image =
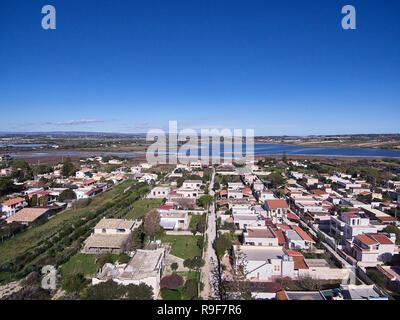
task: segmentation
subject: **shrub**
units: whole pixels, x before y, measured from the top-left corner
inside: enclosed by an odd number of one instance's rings
[[[161,290],[161,296],[163,300],[181,300],[181,293],[177,290],[170,289],[164,288],[162,289]]]
[[[183,285],[184,281],[182,277],[176,274],[171,274],[173,275],[166,276],[162,278],[160,284],[160,288],[174,289],[178,288]]]
[[[184,286],[184,292],[186,296],[190,299],[193,299],[197,297],[198,291],[198,282],[194,279],[190,279],[188,280],[187,280]]]

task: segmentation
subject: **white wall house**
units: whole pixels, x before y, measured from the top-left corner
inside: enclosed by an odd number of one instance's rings
[[[200,180],[187,180],[183,182],[182,187],[184,189],[199,189],[201,187],[202,183],[202,181]]]
[[[234,246],[234,253],[236,258],[241,255],[246,258],[247,263],[245,267],[246,273],[246,277],[248,280],[261,281],[269,281],[274,278],[283,277],[289,277],[293,278],[295,274],[293,258],[283,252],[283,247],[275,246],[249,246],[243,245],[241,246]]]
[[[248,227],[246,231],[246,232],[243,233],[244,239],[244,244],[246,245],[269,246],[278,246],[278,239],[273,230],[268,227],[264,226],[266,227]]]
[[[17,198],[11,199],[3,202],[1,205],[1,209],[6,218],[8,218],[10,217],[20,210],[26,206],[27,206],[27,203],[24,198],[19,197]]]
[[[152,189],[147,197],[150,198],[164,198],[168,197],[168,196],[170,192],[170,188],[168,187],[163,187],[159,186]]]

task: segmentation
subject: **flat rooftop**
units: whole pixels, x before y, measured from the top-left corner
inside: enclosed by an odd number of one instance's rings
[[[330,267],[329,263],[324,259],[305,259],[304,258],[305,262],[309,268],[315,268],[326,267]]]
[[[240,247],[240,252],[241,252],[246,256],[247,260],[256,261],[266,261],[270,259],[280,259],[283,257],[284,253],[282,247],[278,246],[247,246],[244,245],[240,246],[234,246],[235,253]]]

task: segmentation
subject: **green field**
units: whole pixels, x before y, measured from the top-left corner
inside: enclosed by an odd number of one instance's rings
[[[157,208],[161,204],[163,199],[143,199],[136,201],[133,205],[133,210],[132,210],[123,218],[128,219],[137,219],[143,217],[151,210]]]
[[[78,254],[74,255],[70,260],[61,266],[61,275],[64,277],[68,275],[71,275],[80,273],[86,276],[90,276],[95,275],[97,270],[99,267],[95,261],[96,255],[78,253]]]
[[[0,244],[0,259],[1,263],[12,261],[18,256],[22,254],[27,250],[36,248],[40,242],[50,237],[58,232],[64,225],[72,225],[77,219],[84,218],[89,212],[93,212],[112,201],[113,198],[119,194],[133,182],[131,180],[127,180],[112,189],[93,198],[90,204],[84,208],[76,210],[67,210],[49,219],[45,224],[31,228]]]
[[[171,249],[170,253],[175,256],[179,257],[183,259],[192,258],[196,256],[201,256],[201,250],[197,245],[197,241],[201,236],[183,235],[164,235],[159,239],[164,243],[171,243]]]
[[[196,229],[198,223],[201,219],[202,215],[198,215],[192,214],[191,217],[189,227],[191,229]]]

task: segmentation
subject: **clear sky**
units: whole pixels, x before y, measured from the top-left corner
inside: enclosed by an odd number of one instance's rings
[[[372,133],[400,133],[400,1],[316,0],[245,1],[199,0],[45,0],[0,0],[0,131],[95,131],[131,133],[146,132],[149,128],[166,127],[169,120],[177,120],[181,128],[254,128],[256,135],[285,135]],[[348,3],[354,5],[357,11],[357,30],[343,30],[341,26],[341,8]],[[50,4],[56,8],[56,30],[45,30],[41,28],[42,6]]]

